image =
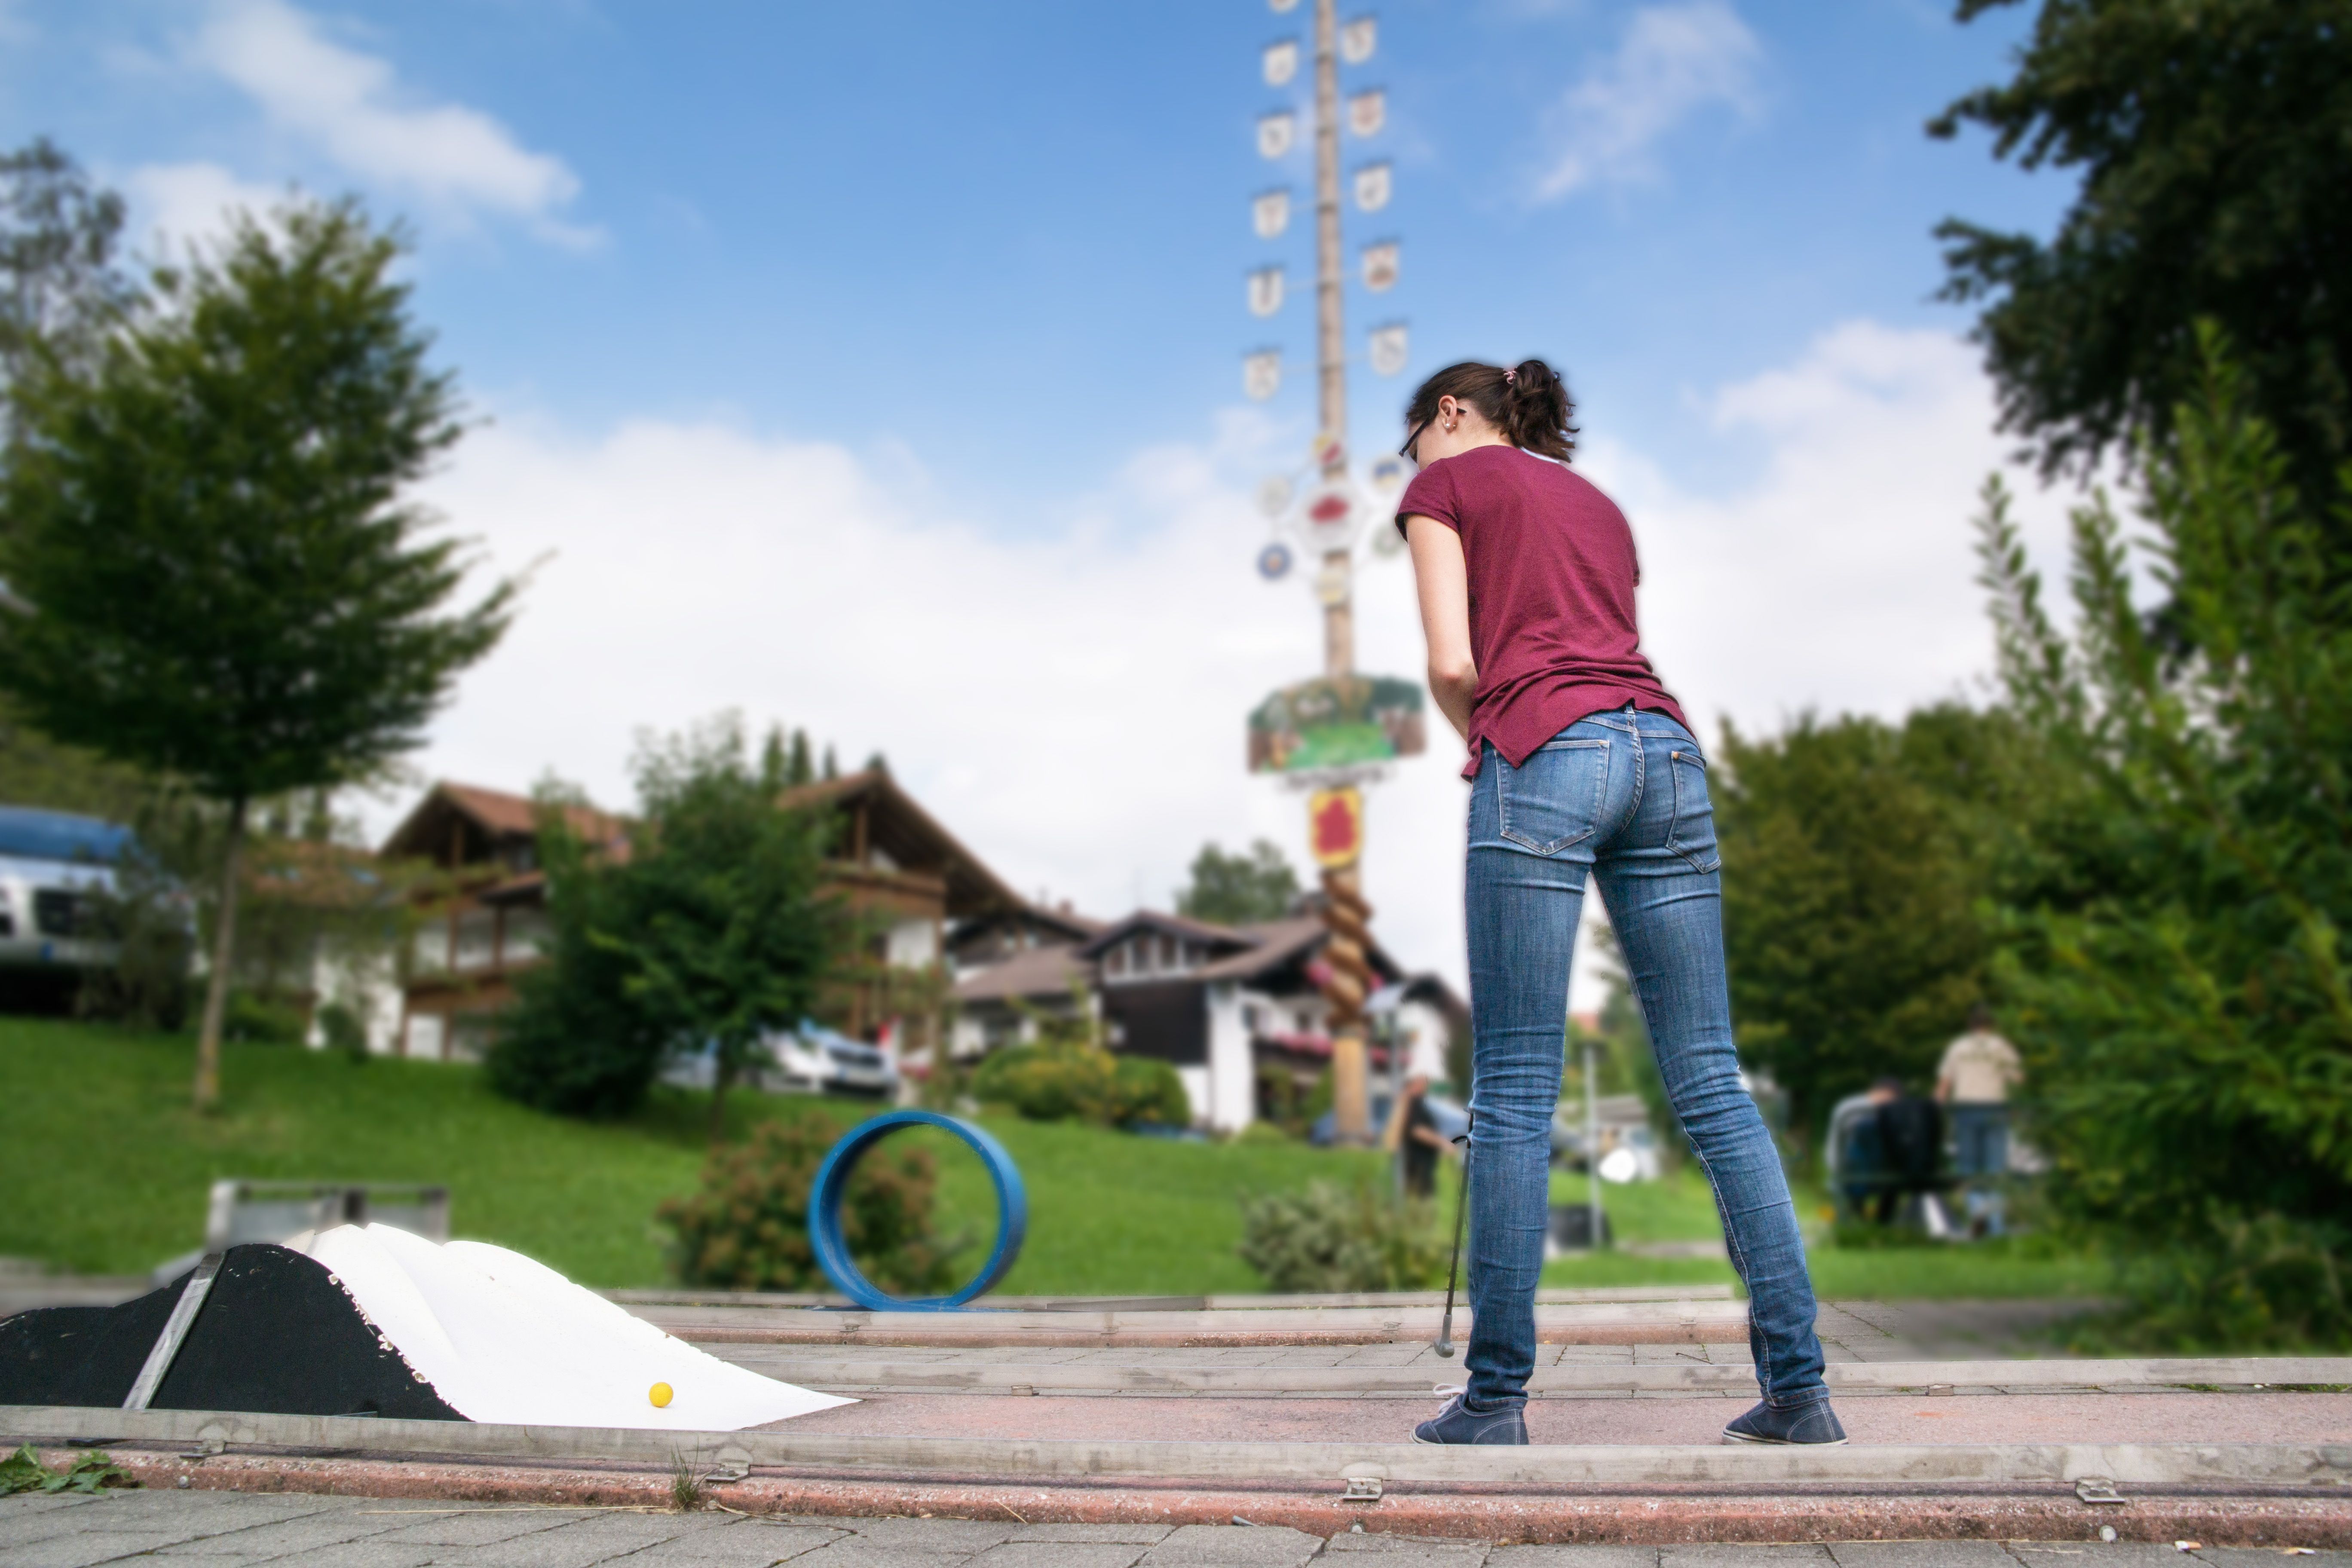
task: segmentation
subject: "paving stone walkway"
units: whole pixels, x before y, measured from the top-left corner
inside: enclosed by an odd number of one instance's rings
[[[130,1561],[206,1568],[279,1563],[308,1568],[424,1568],[440,1564],[505,1568],[589,1568],[604,1563],[695,1568],[1302,1568],[1311,1561],[1343,1568],[2181,1568],[2191,1562],[2219,1568],[2352,1568],[2352,1552],[2331,1552],[2288,1559],[2274,1550],[2196,1548],[2133,1543],[1935,1542],[1821,1545],[1503,1546],[1350,1532],[1328,1541],[1283,1527],[1001,1524],[942,1519],[749,1519],[727,1513],[450,1505],[278,1493],[199,1491],[121,1491],[93,1498],[23,1496],[0,1500],[0,1568],[79,1568]]]

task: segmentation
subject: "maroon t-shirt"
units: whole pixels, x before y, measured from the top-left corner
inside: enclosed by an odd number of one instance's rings
[[[1632,533],[1621,511],[1605,495],[1570,468],[1509,446],[1481,447],[1430,464],[1410,484],[1397,510],[1400,532],[1408,515],[1426,516],[1459,532],[1466,561],[1471,643],[1477,673],[1465,776],[1475,776],[1484,742],[1491,742],[1516,767],[1566,727],[1592,713],[1633,705],[1688,723],[1640,649],[1634,606],[1638,570]]]

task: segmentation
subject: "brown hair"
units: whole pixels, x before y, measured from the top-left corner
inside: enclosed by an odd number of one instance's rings
[[[1520,448],[1566,463],[1574,448],[1573,404],[1560,377],[1541,359],[1529,358],[1509,371],[1480,362],[1463,362],[1440,370],[1422,384],[1408,405],[1405,417],[1409,429],[1434,421],[1441,398],[1450,395],[1474,408]]]

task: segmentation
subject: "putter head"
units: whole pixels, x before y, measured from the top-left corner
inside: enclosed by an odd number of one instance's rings
[[[1454,1346],[1450,1338],[1442,1338],[1432,1346],[1434,1353],[1442,1359],[1452,1359],[1454,1353]]]

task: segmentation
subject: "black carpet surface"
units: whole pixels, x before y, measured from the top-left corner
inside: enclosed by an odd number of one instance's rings
[[[321,1264],[280,1246],[251,1245],[231,1248],[150,1408],[463,1420],[378,1334]],[[184,1279],[115,1309],[68,1307],[29,1310],[0,1321],[0,1404],[121,1407],[188,1280]]]

